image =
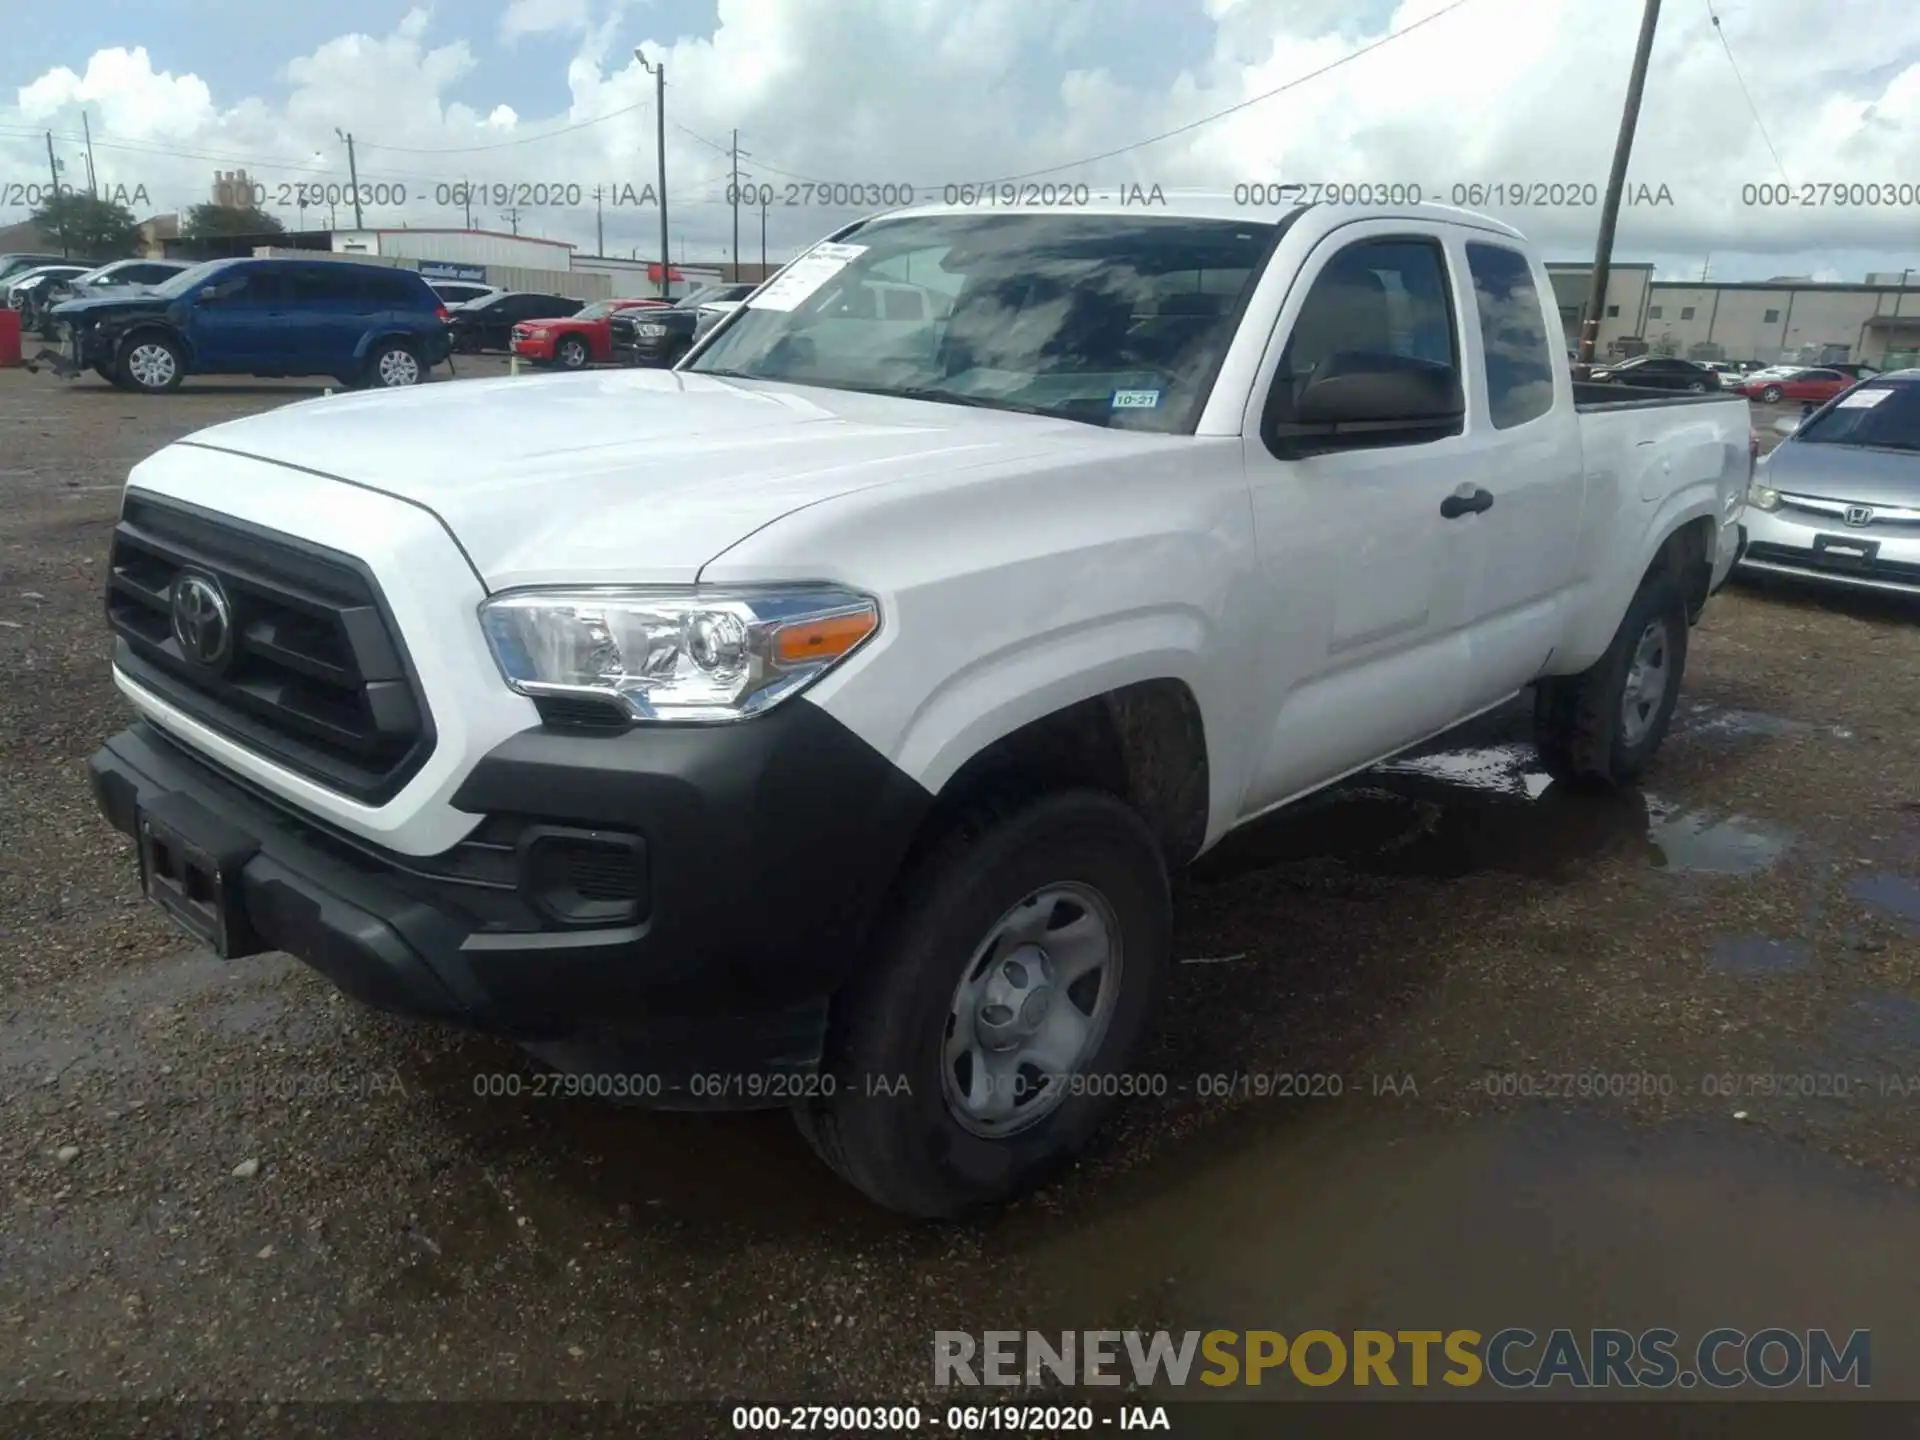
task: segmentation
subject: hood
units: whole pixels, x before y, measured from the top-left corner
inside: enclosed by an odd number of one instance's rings
[[[65,300],[54,306],[51,312],[54,316],[74,320],[93,320],[111,317],[116,314],[163,312],[170,302],[143,290],[122,293],[117,290],[111,294]]]
[[[1880,507],[1920,508],[1920,453],[1840,444],[1814,443],[1788,439],[1773,449],[1760,472],[1761,482],[1772,488],[1813,497]]]
[[[349,393],[303,402],[201,430],[178,444],[223,450],[318,472],[418,504],[441,518],[490,590],[530,584],[691,583],[707,562],[749,534],[798,509],[862,488],[1030,456],[1161,440],[1049,418],[812,388],[783,387],[668,371],[638,369],[430,384],[406,390]]]

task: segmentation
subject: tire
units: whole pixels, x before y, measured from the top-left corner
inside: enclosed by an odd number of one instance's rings
[[[116,363],[116,370],[126,389],[149,394],[165,393],[178,389],[186,373],[184,356],[178,345],[164,335],[149,331],[131,336],[122,344]]]
[[[794,1112],[803,1134],[832,1169],[882,1206],[919,1219],[951,1218],[1008,1199],[1032,1186],[1083,1149],[1116,1102],[1122,1076],[1159,1009],[1170,964],[1171,899],[1163,856],[1140,816],[1115,798],[1071,790],[957,826],[902,880],[864,971],[837,997],[822,1095]],[[1006,1118],[961,1120],[961,1086],[985,1051],[977,1027],[1003,1016],[1017,1028],[1039,998],[1047,1020],[1092,1017],[1083,1048],[1058,1081],[1002,1105]],[[1059,935],[1063,920],[1104,929],[1115,942],[1101,969],[1041,998],[1048,951],[1013,966],[1009,931]],[[980,974],[970,1026],[955,1028],[963,979]],[[971,1052],[950,1057],[949,1031],[974,1037]],[[995,1060],[1007,1082],[984,1091],[1014,1098],[1014,1072]],[[1016,970],[1026,989],[1007,989],[1005,982]]]
[[[1606,653],[1583,674],[1542,680],[1536,691],[1534,725],[1536,744],[1548,774],[1558,781],[1595,789],[1633,785],[1664,741],[1679,694],[1688,648],[1689,627],[1685,600],[1673,579],[1662,571],[1644,580]],[[1655,672],[1660,676],[1657,695],[1646,694]]]
[[[553,359],[558,367],[565,370],[577,370],[587,368],[592,357],[586,343],[578,337],[566,337],[556,346]]]
[[[367,383],[371,388],[407,388],[421,383],[426,370],[410,344],[399,340],[388,340],[377,345],[369,356],[366,367]]]
[[[1689,393],[1701,394],[1705,392],[1707,388],[1704,382],[1699,381],[1695,381],[1688,384],[1687,389]]]
[[[1759,397],[1764,404],[1778,404],[1783,394],[1781,387],[1774,385],[1764,387]]]

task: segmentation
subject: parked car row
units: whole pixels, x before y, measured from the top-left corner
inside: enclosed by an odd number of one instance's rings
[[[63,262],[16,265],[0,276],[0,300],[21,316],[22,331],[34,331],[53,339],[52,307],[66,299],[96,296],[121,291],[135,291],[159,284],[188,267],[190,262],[146,259],[125,259],[104,264]]]

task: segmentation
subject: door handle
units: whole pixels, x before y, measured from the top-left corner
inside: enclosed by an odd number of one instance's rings
[[[1491,508],[1494,502],[1494,496],[1489,490],[1469,484],[1462,485],[1440,503],[1440,512],[1443,518],[1452,519],[1485,512]]]

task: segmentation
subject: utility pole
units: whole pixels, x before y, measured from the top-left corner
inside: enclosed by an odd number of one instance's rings
[[[603,200],[604,187],[597,185],[593,193],[596,203],[596,246],[594,252],[596,256],[604,255]]]
[[[98,196],[97,179],[90,133],[90,125],[86,111],[83,109],[82,116],[86,147],[86,159],[90,193],[96,200]]]
[[[50,174],[52,185],[52,198],[49,203],[55,215],[64,217],[64,211],[60,206],[59,165],[54,153],[52,134],[50,130],[45,133]],[[63,258],[71,258],[67,238],[67,227],[63,217],[59,224],[60,238]]]
[[[1913,273],[1912,267],[1907,267],[1901,272],[1900,287],[1896,294],[1896,301],[1892,316],[1899,317],[1901,305],[1909,276]]]
[[[732,244],[731,249],[732,273],[729,278],[736,283],[739,278],[739,196],[740,175],[739,168],[740,152],[738,144],[738,128],[732,130],[732,141],[730,152],[732,167],[731,207],[732,215]]]
[[[1600,322],[1604,314],[1611,255],[1618,214],[1660,8],[1660,0],[1646,0],[1600,220],[1590,295],[1580,343],[1581,362],[1592,363]]]
[[[645,70],[654,75],[656,80],[656,127],[660,228],[659,262],[660,266],[660,297],[669,297],[670,275],[668,248],[668,213],[667,209],[664,101],[665,72],[663,60],[658,66],[647,60],[641,50],[636,46],[634,54]]]
[[[364,228],[360,196],[357,178],[357,167],[355,155],[354,139],[350,132],[343,132],[336,126],[336,136],[343,139],[346,143],[349,161],[350,187],[352,193],[356,231]]]
[[[517,206],[500,212],[501,218],[506,219],[510,222],[513,235],[518,235],[519,211]]]
[[[767,219],[768,199],[767,194],[763,190],[761,198],[760,255],[760,264],[762,272],[761,280],[766,279],[767,253]]]

